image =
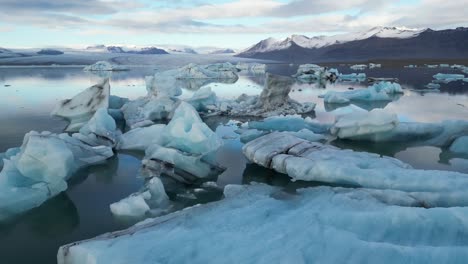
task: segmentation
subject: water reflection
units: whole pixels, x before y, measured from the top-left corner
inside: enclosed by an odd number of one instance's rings
[[[124,228],[132,223],[116,221],[109,210],[109,205],[139,190],[143,185],[143,179],[139,177],[142,153],[120,153],[106,163],[80,171],[69,184],[69,189],[64,193],[50,200],[41,206],[0,227],[0,254],[3,263],[54,263],[57,249],[60,245],[74,241],[89,238],[106,232]],[[83,72],[81,68],[49,68],[0,68],[0,153],[11,147],[20,146],[25,133],[31,130],[61,132],[67,123],[61,120],[48,116],[57,101],[72,96],[97,82],[102,77]],[[415,69],[383,68],[364,71],[370,77],[398,77],[405,91],[403,96],[392,101],[367,104],[355,103],[364,108],[384,108],[396,113],[403,119],[424,122],[437,122],[447,119],[468,119],[468,91],[466,83],[455,82],[442,85],[440,93],[421,94],[408,89],[420,89],[432,80],[432,75],[442,71],[448,73],[455,71],[450,69]],[[293,190],[302,187],[319,185],[319,183],[291,182],[289,177],[247,162],[241,151],[242,146],[233,126],[224,126],[230,118],[218,117],[205,119],[206,123],[224,140],[225,144],[217,153],[216,162],[227,169],[215,179],[220,187],[229,184],[245,184],[253,182],[260,182]],[[431,147],[417,147],[406,144],[380,144],[336,140],[332,144],[344,148],[366,151],[399,158],[417,168],[452,170],[468,173],[468,163],[466,157],[455,155],[443,149]],[[298,102],[313,102],[317,104],[315,116],[319,121],[331,122],[331,115],[327,112],[334,110],[335,106],[325,104],[318,96],[330,90],[345,91],[350,87],[358,89],[367,87],[367,83],[338,82],[322,84],[316,83],[294,83],[289,96]],[[144,76],[154,74],[154,67],[134,67],[130,71],[111,73],[111,94],[133,99],[146,94]],[[208,84],[218,96],[233,99],[244,93],[250,95],[260,95],[265,80],[263,75],[243,73],[236,83],[212,83]],[[220,199],[222,195],[222,189],[199,188],[199,184],[170,187],[167,182],[169,195],[179,208]],[[295,73],[297,65],[275,64],[268,66],[268,72],[289,76]],[[184,89],[183,98],[190,97],[204,81],[196,81],[186,84],[190,89]],[[338,67],[341,73],[352,73],[348,67]],[[162,65],[159,70],[167,69],[168,65]]]

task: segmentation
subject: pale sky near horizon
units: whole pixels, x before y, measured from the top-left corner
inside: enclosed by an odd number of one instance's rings
[[[293,34],[303,34],[308,36],[327,35],[368,30],[375,26],[402,26],[414,28],[423,28],[442,29],[468,25],[468,0],[451,1],[433,0],[402,0],[396,1],[374,0],[352,0],[340,1],[306,0],[160,0],[153,1],[147,0],[126,1],[122,0],[64,0],[60,1],[44,0],[0,0],[0,47],[12,48],[19,47],[46,47],[61,46],[80,47],[97,44],[150,45],[186,45],[195,47],[210,46],[239,49],[244,48],[268,37],[283,38]]]

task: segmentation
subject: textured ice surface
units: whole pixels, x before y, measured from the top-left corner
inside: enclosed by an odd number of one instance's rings
[[[468,257],[467,225],[468,209],[464,207],[426,209],[418,207],[399,206],[400,194],[389,192],[376,193],[371,190],[322,187],[300,189],[295,195],[282,192],[273,187],[262,185],[227,185],[224,191],[226,198],[218,202],[197,206],[161,217],[144,221],[126,230],[102,235],[93,239],[62,246],[58,253],[58,264],[69,264],[131,263],[135,264],[158,263],[341,263],[464,263]]]
[[[153,121],[161,120],[170,119],[173,111],[177,104],[178,100],[170,98],[159,98],[149,95],[144,97],[133,100],[125,104],[121,109],[125,119],[127,125],[132,129],[137,127],[146,126],[154,123]]]
[[[102,146],[92,147],[66,134],[53,134],[49,132],[38,133],[33,131],[25,135],[22,147],[13,149],[7,152],[4,166],[0,174],[0,220],[13,216],[38,206],[47,200],[61,192],[67,188],[66,180],[70,178],[74,172],[83,167],[102,162],[113,155],[112,149],[108,147]]]
[[[140,150],[144,151],[149,146],[153,144],[157,144],[159,145],[163,144],[163,135],[166,125],[160,124],[156,124],[151,126],[145,127],[141,127],[133,129],[123,134],[120,138],[117,148],[125,150]]]
[[[110,89],[109,80],[105,79],[100,83],[90,87],[73,97],[73,98],[64,100],[59,103],[52,112],[52,115],[58,116],[66,119],[71,123],[67,126],[66,131],[71,132],[76,132],[91,118],[98,109],[103,108],[107,109],[109,105],[109,99]]]
[[[84,126],[80,128],[79,132],[72,135],[74,137],[90,145],[95,146],[103,145],[111,147],[115,147],[118,141],[120,131],[117,131],[115,120],[108,114],[108,110],[104,108],[101,108],[96,111],[94,115]]]
[[[146,88],[149,94],[151,94],[158,98],[170,98],[182,95],[182,88],[176,85],[175,75],[174,77],[169,73],[164,72],[162,73],[158,73],[153,76],[145,76]]]
[[[126,67],[121,65],[114,65],[106,61],[99,61],[91,65],[87,66],[82,70],[87,71],[125,71],[130,69]]]
[[[151,209],[154,208],[160,210],[164,210],[169,204],[169,198],[166,193],[163,185],[161,181],[158,177],[154,177],[146,181],[144,188],[140,192],[132,194],[118,202],[114,203],[110,205],[110,209],[113,214],[118,217],[127,218],[139,218],[143,217],[150,212]]]
[[[163,144],[167,147],[175,148],[188,153],[197,154],[205,154],[213,151],[219,148],[222,144],[222,142],[216,134],[203,122],[195,109],[189,104],[185,102],[181,102],[178,107],[177,107],[171,120],[168,124],[163,133],[163,140],[167,143]]]
[[[382,132],[389,131],[395,128],[398,124],[398,118],[396,114],[390,113],[382,109],[374,109],[369,112],[365,111],[357,111],[347,114],[340,115],[336,117],[336,121],[332,128],[330,129],[331,133],[335,135],[340,138],[346,138]]]
[[[468,154],[468,135],[466,136],[462,136],[456,139],[455,140],[451,145],[450,147],[450,151],[457,153],[464,154]]]
[[[264,130],[271,131],[291,131],[295,132],[299,131],[303,129],[307,129],[315,133],[327,133],[331,125],[327,124],[323,124],[316,122],[309,117],[304,118],[299,115],[287,115],[285,116],[275,116],[266,118],[261,121],[253,121],[248,123],[247,126],[252,129]]]
[[[412,169],[411,166],[396,159],[365,152],[355,152],[351,150],[342,150],[329,145],[324,145],[320,143],[312,143],[284,133],[276,132],[256,139],[244,145],[243,152],[249,160],[264,167],[271,168],[278,172],[286,174],[294,180],[315,181],[334,184],[339,184],[374,189],[406,192],[410,195],[428,206],[468,206],[468,195],[465,190],[468,186],[468,175],[456,172],[429,170],[420,170]]]
[[[365,89],[354,90],[350,91],[339,92],[335,91],[330,91],[326,93],[322,96],[325,103],[336,104],[343,104],[348,103],[352,101],[391,101],[392,99],[391,95],[403,93],[403,91],[400,85],[396,83],[386,82],[379,82]]]
[[[145,156],[142,162],[144,173],[150,177],[164,175],[169,176],[181,182],[191,183],[198,178],[205,178],[220,173],[220,170],[215,166],[205,162],[202,159],[202,155],[195,155],[183,152],[173,148],[167,148],[154,144],[147,148]]]
[[[466,77],[462,74],[447,74],[439,73],[435,75],[434,74],[433,78],[439,81],[445,82],[447,83],[453,81],[462,80]]]
[[[294,80],[289,77],[270,74],[266,73],[265,85],[260,96],[253,96],[241,95],[237,100],[231,101],[227,101],[228,105],[225,110],[227,110],[225,114],[235,116],[261,116],[263,117],[274,116],[282,114],[300,114],[312,112],[315,107],[315,103],[306,103],[302,104],[293,100],[289,97],[289,93]]]
[[[337,70],[335,69],[328,69],[315,64],[304,64],[299,66],[297,72],[292,76],[299,80],[306,81],[335,80],[339,74]]]
[[[189,103],[198,111],[201,112],[205,112],[207,111],[216,109],[217,105],[217,101],[216,94],[212,91],[210,87],[202,87],[194,93],[192,97],[186,100]]]

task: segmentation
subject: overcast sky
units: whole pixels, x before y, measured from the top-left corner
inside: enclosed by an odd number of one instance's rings
[[[0,0],[0,47],[82,46],[96,44],[154,45],[167,44],[244,48],[262,39],[269,37],[283,38],[292,34],[317,35],[326,35],[367,30],[375,26],[384,26],[429,27],[435,29],[453,28],[459,26],[468,26],[468,0],[406,0],[396,1],[374,0],[348,0],[344,1],[306,0],[162,0],[151,1],[147,0],[128,1],[117,0]]]

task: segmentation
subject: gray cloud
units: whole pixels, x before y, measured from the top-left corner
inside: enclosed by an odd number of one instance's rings
[[[95,0],[68,0],[62,1],[40,0],[0,0],[0,11],[4,13],[20,13],[33,11],[36,12],[45,12],[49,13],[53,12],[83,14],[110,14],[118,12],[121,7],[126,5],[122,1],[114,2]]]

